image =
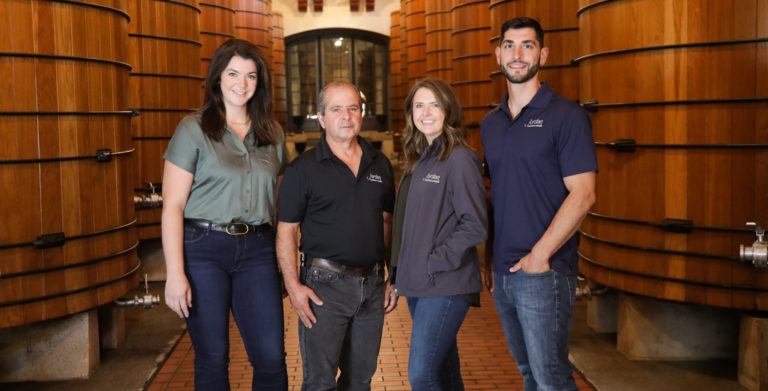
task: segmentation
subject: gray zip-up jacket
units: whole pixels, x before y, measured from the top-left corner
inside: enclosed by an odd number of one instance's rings
[[[433,297],[482,292],[482,284],[476,245],[485,241],[487,236],[487,220],[484,184],[481,175],[481,164],[478,155],[468,147],[456,146],[445,160],[439,162],[435,156],[439,150],[440,139],[438,137],[422,155],[414,170],[406,200],[401,244],[397,262],[396,287],[400,296]]]

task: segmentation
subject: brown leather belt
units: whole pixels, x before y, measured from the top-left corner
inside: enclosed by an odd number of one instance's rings
[[[380,270],[382,262],[378,262],[373,265],[365,267],[358,267],[343,265],[327,259],[322,258],[312,257],[308,265],[305,266],[308,268],[312,266],[346,275],[358,277],[367,277],[376,273]]]

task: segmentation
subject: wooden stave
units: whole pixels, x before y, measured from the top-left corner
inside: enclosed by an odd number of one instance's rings
[[[180,4],[162,1],[143,0],[129,3],[129,9],[132,19],[129,25],[130,55],[133,68],[129,82],[131,107],[141,114],[131,119],[131,132],[136,150],[135,154],[134,189],[138,195],[146,194],[149,184],[162,184],[163,154],[178,122],[185,116],[194,112],[201,103],[200,84],[203,78],[196,60],[200,58],[199,11],[197,1]],[[160,237],[161,205],[151,206],[136,206],[138,235],[140,240]]]

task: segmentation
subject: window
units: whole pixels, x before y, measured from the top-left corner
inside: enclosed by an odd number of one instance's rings
[[[367,31],[348,29],[326,29],[305,32],[285,38],[286,48],[287,87],[290,92],[287,103],[290,116],[287,126],[289,131],[296,132],[322,130],[316,118],[317,108],[316,102],[319,91],[326,83],[336,80],[345,80],[357,85],[364,97],[364,113],[362,130],[387,130],[388,120],[387,86],[388,80],[388,37]]]

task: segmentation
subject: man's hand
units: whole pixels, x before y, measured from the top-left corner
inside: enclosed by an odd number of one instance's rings
[[[384,303],[385,313],[389,313],[396,308],[397,304],[398,297],[395,292],[395,286],[387,282],[386,284],[384,296]]]
[[[493,264],[492,245],[492,238],[486,242],[484,258],[484,271],[483,275],[485,288],[492,294],[494,290],[494,280],[493,269],[492,262]]]
[[[492,269],[490,270],[486,269],[486,270],[483,274],[484,284],[485,288],[492,294],[494,291],[494,278]]]
[[[302,284],[297,284],[294,288],[288,289],[288,293],[291,303],[304,326],[311,329],[313,324],[317,322],[317,320],[312,311],[309,304],[309,299],[317,305],[322,307],[323,301],[316,295],[312,289]]]
[[[524,257],[520,259],[520,261],[508,270],[513,273],[521,269],[527,273],[535,274],[538,273],[543,273],[550,270],[549,259],[545,257],[536,256],[532,251]]]

